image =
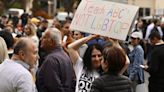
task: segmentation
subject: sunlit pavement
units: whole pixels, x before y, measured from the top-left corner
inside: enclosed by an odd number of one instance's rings
[[[148,72],[145,71],[144,73],[145,75],[145,83],[138,85],[136,89],[136,92],[148,92],[148,82],[149,84],[148,80],[149,76]]]

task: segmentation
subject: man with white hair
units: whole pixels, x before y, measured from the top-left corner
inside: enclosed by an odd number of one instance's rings
[[[74,92],[74,90],[72,90],[73,86],[72,87],[73,77],[73,69],[70,58],[69,57],[65,52],[61,46],[62,38],[61,32],[58,29],[54,28],[48,28],[45,32],[41,39],[41,48],[45,50],[48,54],[45,59],[38,72],[36,82],[37,87],[38,91],[39,92]]]

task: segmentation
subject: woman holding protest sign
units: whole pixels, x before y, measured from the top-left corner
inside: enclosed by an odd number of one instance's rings
[[[103,50],[101,46],[97,44],[93,44],[88,47],[84,55],[83,59],[80,57],[77,51],[80,46],[88,41],[100,37],[97,35],[90,35],[90,36],[82,38],[68,45],[69,50],[68,51],[74,65],[75,72],[77,80],[76,85],[76,92],[90,92],[91,86],[93,81],[101,75],[102,75],[102,71],[101,62],[103,60],[102,51]],[[118,74],[122,74],[125,70],[126,69],[128,64],[129,64],[129,60],[125,54],[126,58],[126,61],[122,68],[121,69]],[[121,47],[117,41],[113,41],[112,44],[114,46],[121,48]],[[108,45],[109,44],[105,45],[108,46]]]
[[[98,37],[97,35],[92,35],[85,37],[75,41],[75,42],[72,43],[68,45],[68,51],[73,63],[74,67],[77,80],[76,85],[76,92],[89,92],[91,88],[92,82],[93,82],[95,78],[97,78],[101,75],[102,71],[101,67],[102,53],[102,48],[101,46],[97,44],[93,44],[89,46],[84,54],[83,58],[80,57],[78,53],[78,51],[79,47],[88,41]]]

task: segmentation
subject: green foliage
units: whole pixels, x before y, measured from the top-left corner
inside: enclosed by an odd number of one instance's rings
[[[18,2],[13,3],[10,7],[11,8],[22,8],[22,4]]]
[[[39,0],[34,0],[33,3],[33,10],[34,12],[38,10],[46,10],[45,7],[46,9],[48,5],[46,0],[45,1],[41,0],[43,1]]]
[[[9,9],[10,8],[23,8],[23,4],[24,6],[23,1],[25,0],[1,0],[0,1],[2,1],[2,2],[4,5],[5,10]]]
[[[4,2],[3,4],[2,0],[0,0],[0,15],[2,15],[4,11]]]

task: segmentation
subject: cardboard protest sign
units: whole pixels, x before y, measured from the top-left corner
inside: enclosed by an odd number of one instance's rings
[[[84,32],[95,34],[100,34],[98,35],[106,36],[117,39],[124,40],[126,39],[128,33],[139,7],[130,5],[123,4],[106,1],[94,0],[82,0],[74,16],[73,20],[71,24],[70,29],[79,31]]]

